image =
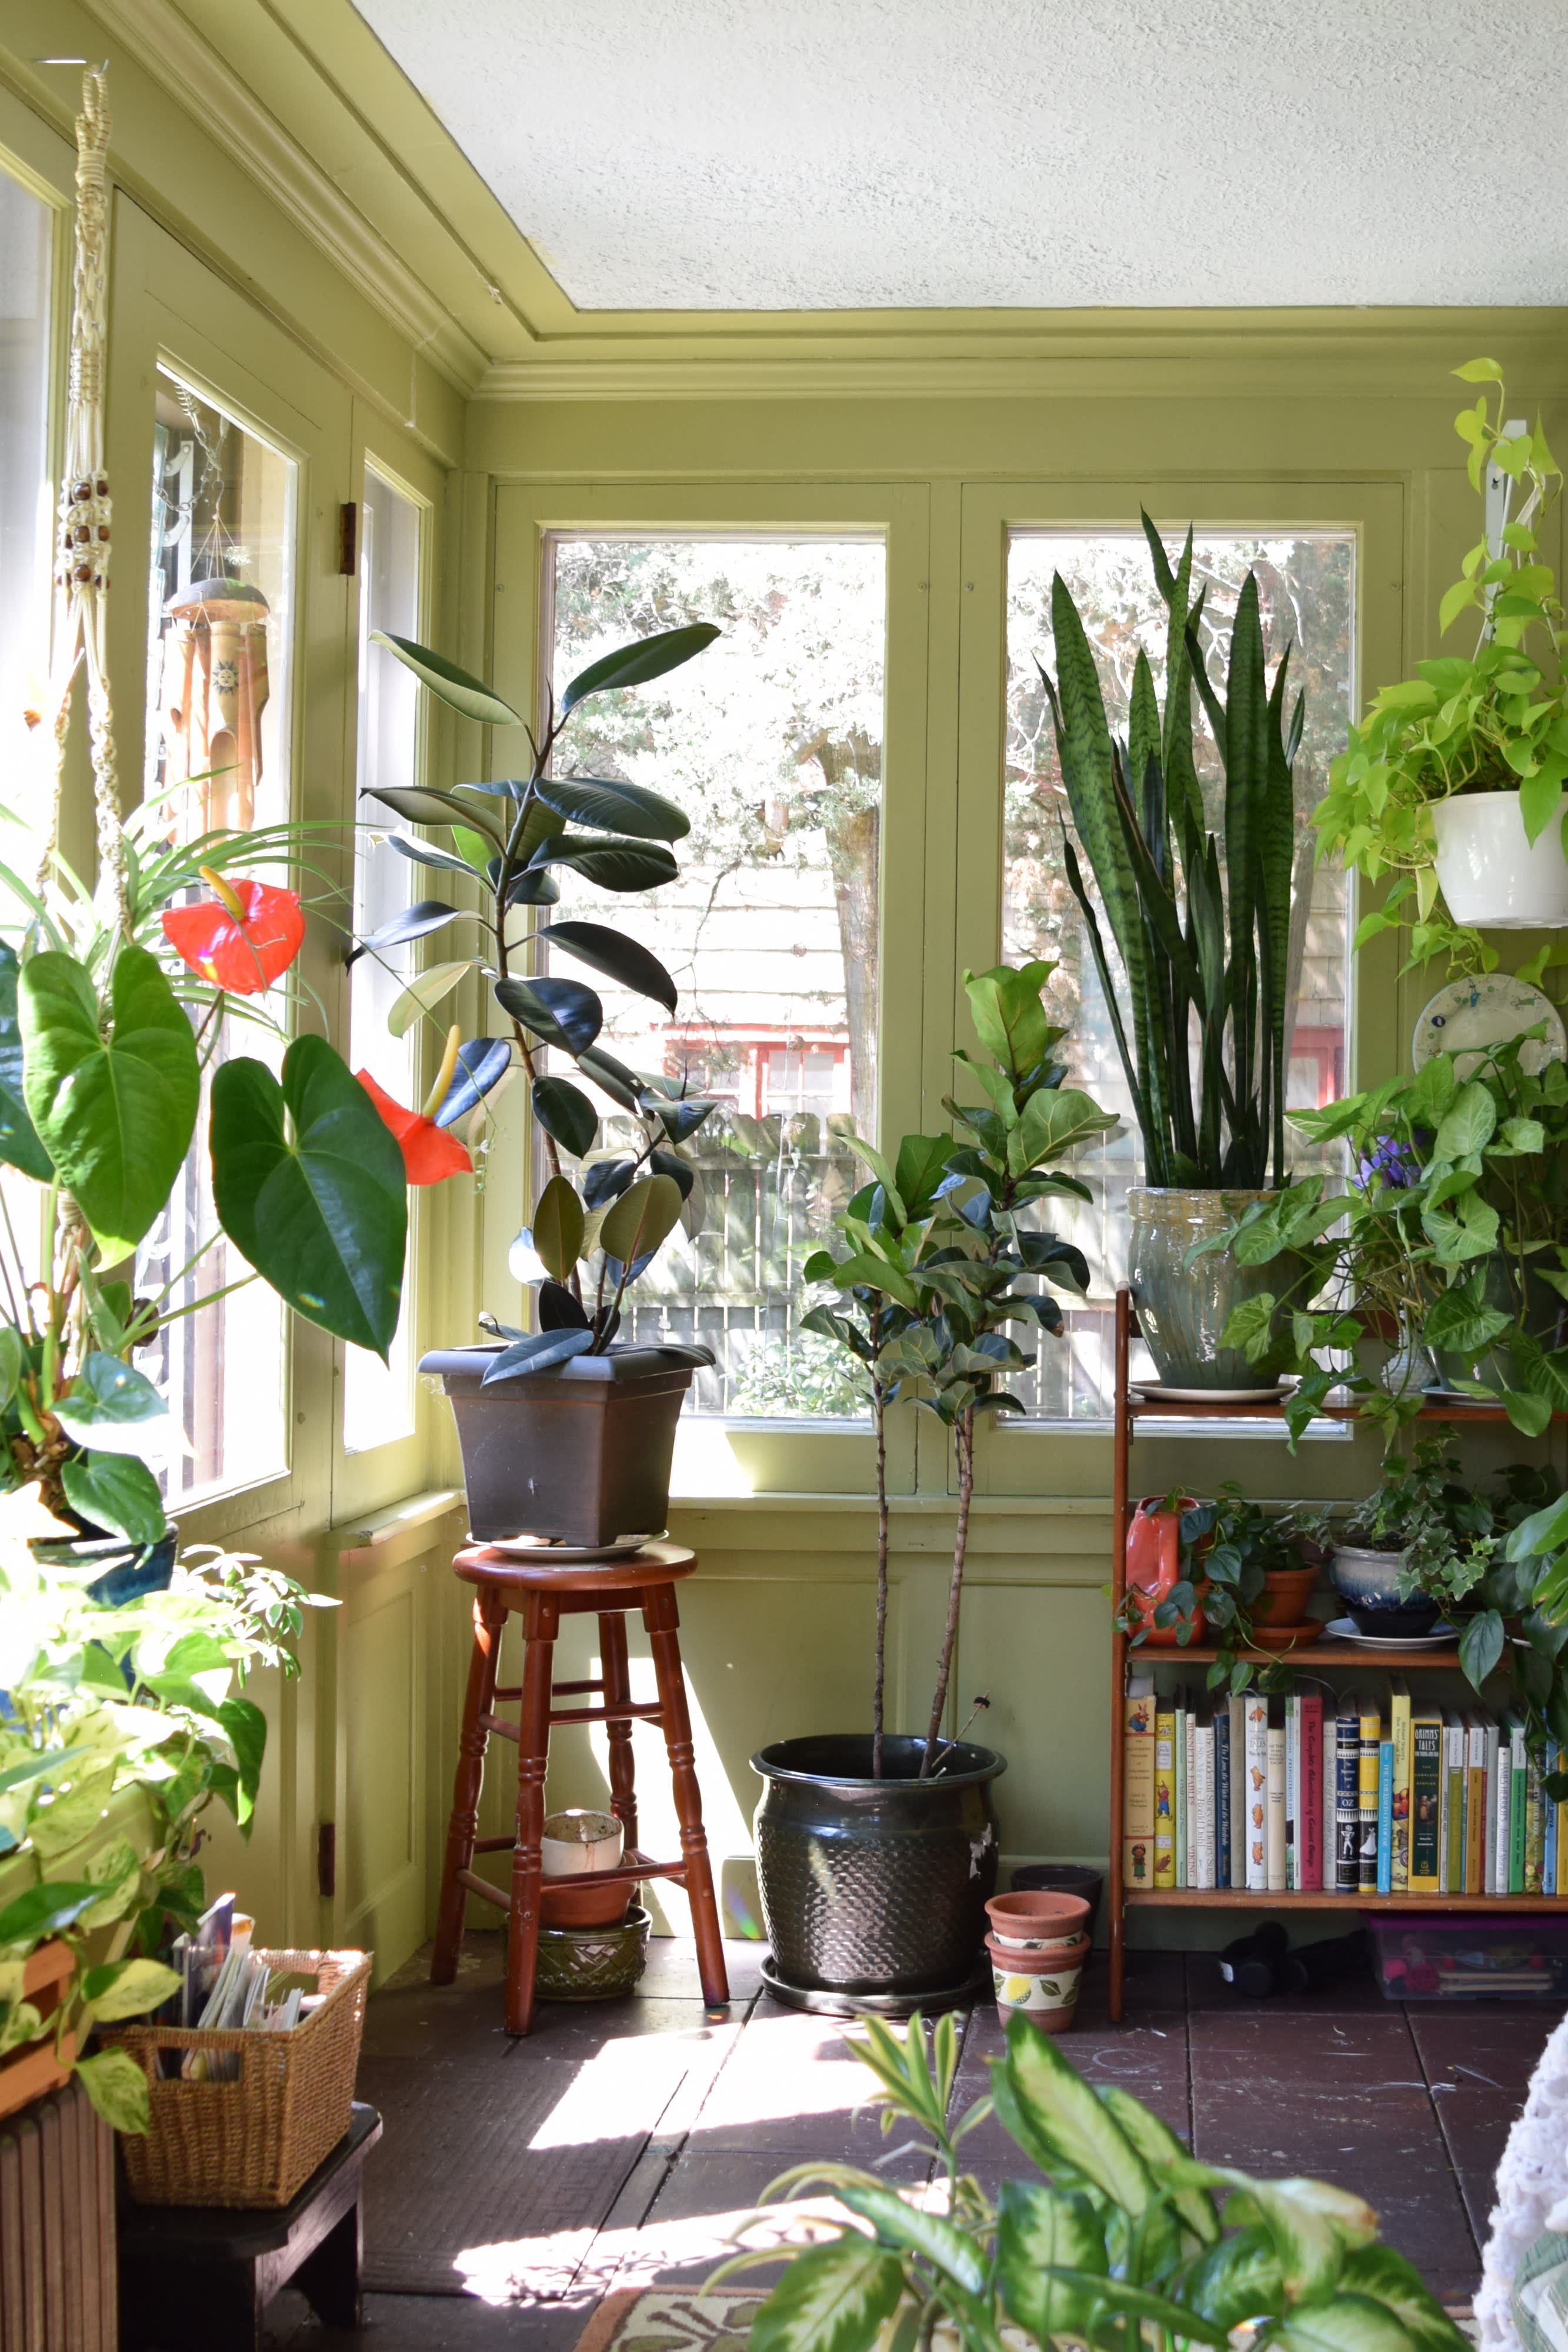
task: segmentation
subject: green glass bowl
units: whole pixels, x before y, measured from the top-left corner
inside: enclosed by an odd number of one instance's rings
[[[609,1927],[576,1927],[540,1926],[535,1987],[540,1999],[565,2000],[601,2000],[623,1997],[633,1990],[645,1969],[651,1917],[645,1908],[632,1905],[623,1921]]]

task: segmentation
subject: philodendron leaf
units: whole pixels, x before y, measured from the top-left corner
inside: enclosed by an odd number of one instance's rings
[[[113,2129],[126,2134],[144,2134],[150,2129],[150,2096],[146,2074],[128,2050],[110,2048],[78,2061],[74,2072],[96,2110]]]
[[[754,2316],[749,2333],[749,2352],[869,2352],[904,2290],[901,2262],[858,2233],[848,2232],[832,2243],[812,2247],[796,2255]]]
[[[364,1089],[325,1040],[308,1034],[293,1041],[284,1058],[281,1086],[264,1064],[244,1057],[222,1066],[214,1080],[211,1132],[214,1206],[222,1227],[246,1258],[286,1302],[329,1332],[386,1357],[398,1321],[407,1225],[406,1192],[402,1151]]]
[[[183,1979],[172,1969],[153,1959],[134,1957],[89,1971],[82,1989],[98,2021],[108,2022],[147,2013],[181,1989]]]
[[[53,1408],[63,1429],[77,1444],[107,1453],[141,1456],[165,1452],[172,1435],[172,1419],[166,1402],[145,1375],[114,1357],[97,1349],[87,1356],[68,1392]]]
[[[616,649],[588,667],[569,683],[559,703],[559,715],[563,718],[591,695],[647,682],[681,666],[712,643],[721,634],[716,625],[699,622],[652,635]]]
[[[471,720],[489,725],[521,725],[518,714],[488,687],[435,651],[406,638],[379,630],[371,632],[371,641],[384,646],[439,698]]]
[[[67,1502],[84,1519],[120,1535],[137,1545],[152,1545],[165,1533],[167,1525],[164,1505],[156,1478],[144,1462],[129,1455],[92,1452],[66,1462],[60,1473]]]
[[[586,1221],[582,1202],[572,1185],[563,1176],[555,1176],[544,1187],[535,1211],[532,1228],[535,1250],[557,1283],[566,1283],[580,1255]]]
[[[600,1244],[608,1255],[630,1265],[658,1249],[673,1230],[679,1218],[682,1201],[681,1190],[671,1176],[658,1174],[640,1179],[621,1194],[603,1216],[599,1234]]]
[[[585,922],[565,921],[540,927],[538,936],[558,944],[580,961],[660,1004],[673,1014],[677,1011],[678,995],[675,982],[659,960],[639,943],[604,926]]]
[[[101,1887],[84,1882],[45,1882],[26,1889],[0,1910],[0,1951],[15,1946],[30,1948],[75,1922],[102,1894]]]
[[[200,1100],[199,1062],[190,1022],[154,957],[128,943],[117,951],[110,988],[109,1036],[102,1034],[97,994],[89,976],[72,957],[52,950],[34,956],[22,969],[17,1000],[24,1046],[24,1093],[37,1131],[57,1171],[82,1212],[107,1265],[128,1256],[162,1212],[191,1145]]]
[[[17,1009],[18,961],[14,948],[0,940],[0,1163],[14,1166],[38,1182],[51,1183],[55,1171],[35,1129],[23,1097],[24,1052]]]

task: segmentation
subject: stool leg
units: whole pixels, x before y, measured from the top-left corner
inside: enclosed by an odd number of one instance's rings
[[[480,1720],[492,1710],[498,1669],[500,1640],[507,1612],[489,1593],[481,1589],[473,1602],[474,1642],[464,1709],[430,1981],[447,1985],[455,1979],[462,1941],[466,1895],[458,1874],[470,1867],[477,1832],[477,1815],[488,1736]]]
[[[710,2006],[727,2003],[729,1993],[710,1862],[708,1856],[678,1642],[678,1613],[673,1589],[666,1584],[648,1591],[643,1611],[653,1655],[685,1871],[685,1885],[692,1913],[700,1978],[705,2000]]]
[[[524,1617],[526,1647],[519,1713],[516,1833],[511,1874],[505,2025],[508,2035],[525,2036],[531,2029],[540,1916],[544,1801],[552,1691],[553,1656],[559,1613],[547,1596],[530,1593]]]
[[[632,1850],[638,1846],[637,1808],[634,1789],[634,1759],[632,1726],[628,1720],[608,1723],[608,1760],[612,1811],[623,1826],[625,1849]],[[631,1702],[631,1685],[624,1613],[617,1612],[600,1614],[599,1622],[604,1703],[607,1708]]]

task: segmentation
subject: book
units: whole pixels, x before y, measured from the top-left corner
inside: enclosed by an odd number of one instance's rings
[[[1559,1769],[1560,1750],[1555,1742],[1548,1741],[1542,1764],[1544,1832],[1542,1879],[1542,1894],[1555,1895],[1557,1888],[1557,1804],[1546,1790],[1545,1783]]]
[[[1442,1801],[1441,1893],[1459,1894],[1464,1892],[1467,1728],[1464,1716],[1451,1707],[1444,1715],[1444,1770]]]
[[[1392,1886],[1394,1752],[1392,1738],[1382,1739],[1379,1746],[1378,1812],[1375,1891],[1380,1895],[1390,1895]]]
[[[1266,1863],[1266,1824],[1268,1773],[1268,1704],[1255,1690],[1246,1694],[1246,1738],[1244,1762],[1246,1790],[1246,1884],[1248,1890],[1266,1891],[1268,1884]]]
[[[1245,1763],[1245,1695],[1230,1694],[1226,1706],[1228,1718],[1230,1887],[1240,1890],[1247,1886],[1247,1805]]]
[[[1266,1887],[1270,1893],[1286,1890],[1285,1836],[1285,1729],[1282,1722],[1266,1728]]]
[[[1155,1796],[1154,1883],[1157,1888],[1174,1889],[1176,1885],[1174,1836],[1176,1793],[1174,1764],[1175,1719],[1174,1704],[1168,1697],[1161,1697],[1156,1705],[1155,1739]]]
[[[1376,1893],[1378,1871],[1378,1781],[1382,1724],[1376,1700],[1364,1695],[1359,1704],[1357,1754],[1357,1810],[1356,1887],[1362,1891]]]
[[[1441,1890],[1440,1847],[1444,1727],[1440,1712],[1422,1705],[1412,1710],[1411,1828],[1409,1889],[1410,1894],[1436,1894]]]
[[[1409,1891],[1410,1832],[1411,1706],[1408,1686],[1403,1678],[1396,1678],[1391,1685],[1390,1721],[1393,1769],[1390,1894],[1404,1894]]]
[[[1230,1715],[1228,1706],[1223,1703],[1216,1707],[1213,1719],[1215,1790],[1213,1811],[1215,1844],[1215,1887],[1228,1888],[1231,1883],[1230,1825]]]
[[[1542,1890],[1545,1804],[1539,1751],[1529,1748],[1526,1759],[1526,1826],[1522,1893],[1528,1895],[1540,1894]]]
[[[1300,1800],[1299,1729],[1296,1696],[1287,1696],[1284,1706],[1283,1827],[1283,1890],[1298,1891],[1297,1857]]]
[[[1174,1857],[1175,1883],[1177,1889],[1186,1889],[1188,1884],[1187,1830],[1187,1777],[1186,1712],[1184,1694],[1178,1689],[1176,1695],[1174,1711],[1175,1779]]]
[[[1556,1859],[1557,1872],[1554,1891],[1560,1895],[1568,1895],[1568,1795],[1558,1801],[1556,1808],[1556,1827],[1557,1831]],[[1557,1769],[1560,1775],[1568,1769],[1568,1750],[1560,1745],[1557,1751]]]
[[[1323,1809],[1321,1836],[1322,1886],[1324,1892],[1335,1891],[1337,1881],[1337,1701],[1332,1696],[1323,1709],[1321,1774]]]
[[[1524,1718],[1515,1716],[1511,1726],[1510,1851],[1508,1893],[1524,1893],[1527,1836],[1527,1765]]]
[[[1198,1830],[1200,1809],[1196,1783],[1197,1718],[1196,1707],[1189,1697],[1185,1713],[1186,1752],[1184,1830],[1186,1844],[1186,1884],[1188,1888],[1197,1888],[1200,1884],[1197,1875]]]
[[[1300,1802],[1300,1886],[1306,1891],[1322,1891],[1323,1883],[1322,1805],[1322,1702],[1320,1691],[1307,1689],[1299,1696],[1298,1732],[1301,1781]]]
[[[1483,1798],[1483,1838],[1484,1845],[1482,1892],[1490,1896],[1499,1893],[1498,1868],[1499,1856],[1498,1813],[1501,1779],[1499,1769],[1501,1732],[1498,1719],[1489,1714],[1484,1719],[1486,1756]]]
[[[1212,1890],[1216,1885],[1215,1769],[1215,1732],[1212,1718],[1196,1725],[1194,1746],[1195,1887]]]
[[[1123,1835],[1123,1874],[1125,1886],[1145,1889],[1154,1883],[1155,1745],[1155,1708],[1153,1675],[1140,1674],[1128,1676],[1124,1701]]]
[[[1510,1892],[1511,1855],[1511,1755],[1512,1718],[1505,1715],[1499,1725],[1500,1745],[1494,1807],[1494,1838],[1493,1892],[1503,1895]]]
[[[1467,1717],[1466,1802],[1463,1892],[1479,1895],[1484,1889],[1485,1806],[1487,1723],[1484,1714],[1472,1709]]]
[[[1359,1887],[1359,1774],[1360,1719],[1359,1702],[1353,1693],[1340,1697],[1336,1724],[1336,1766],[1335,1891],[1354,1894]]]

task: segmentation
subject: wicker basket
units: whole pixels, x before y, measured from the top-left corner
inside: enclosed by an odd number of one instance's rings
[[[287,2203],[349,2129],[371,1959],[366,1953],[267,1950],[257,1954],[275,1972],[314,1977],[326,2000],[292,2031],[196,2031],[166,2026],[127,2026],[105,2035],[135,2056],[148,2076],[152,2125],[148,2134],[120,2136],[131,2195],[147,2205],[275,2208]],[[212,2083],[162,2078],[160,2053],[192,2050],[239,2053],[239,2078]]]

